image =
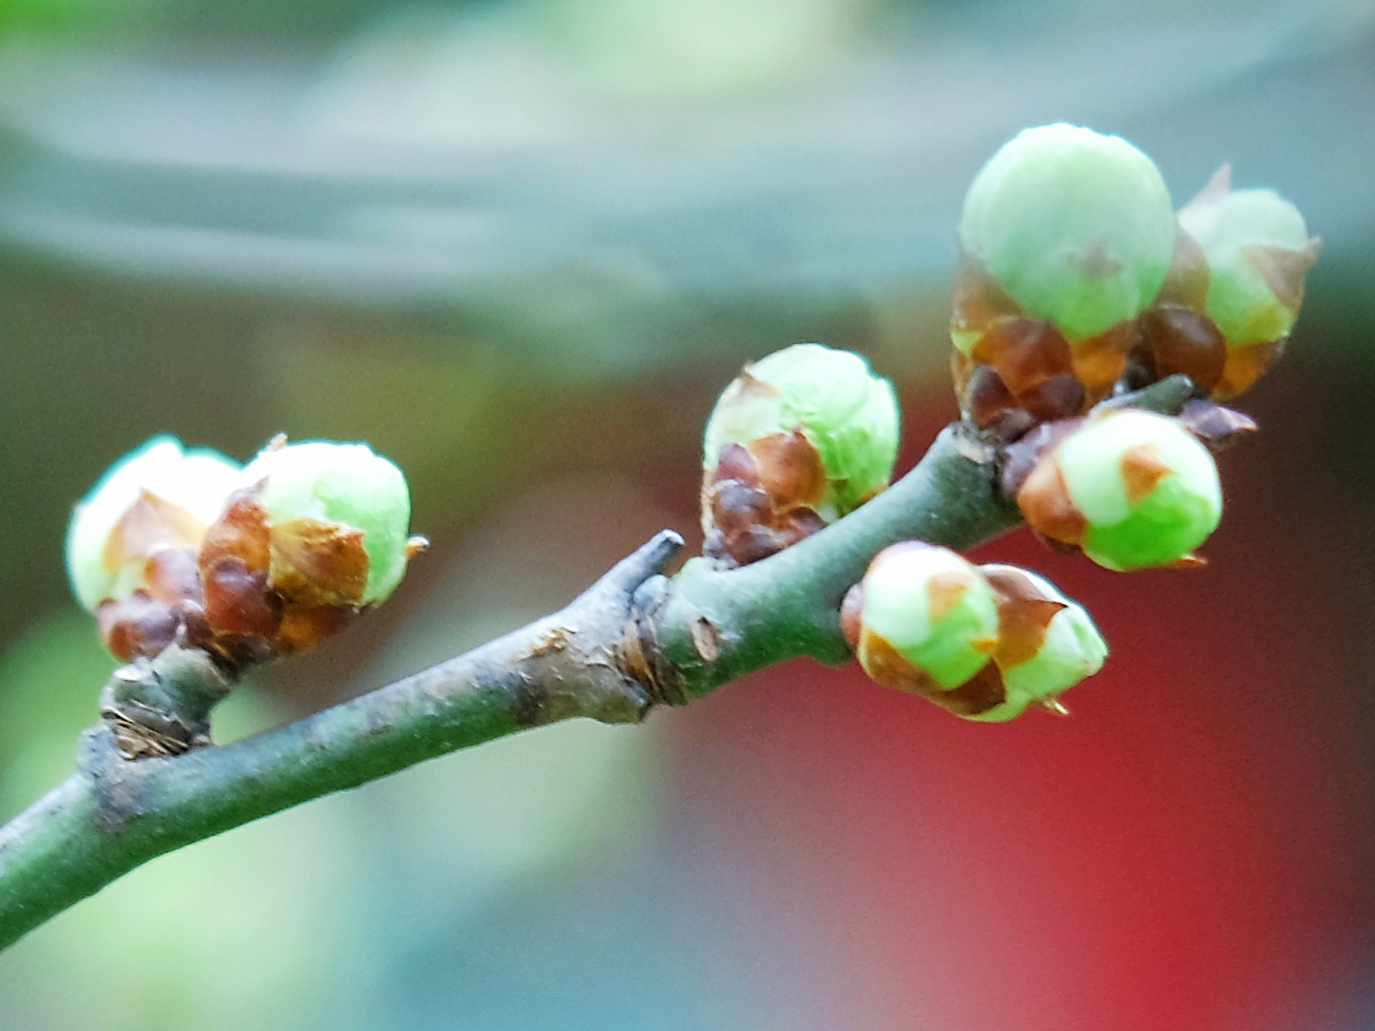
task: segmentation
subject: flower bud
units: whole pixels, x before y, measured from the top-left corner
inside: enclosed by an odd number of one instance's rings
[[[365,445],[318,442],[288,445],[279,437],[246,466],[221,518],[209,530],[199,556],[204,616],[189,627],[192,642],[219,656],[229,666],[242,666],[315,646],[366,608],[385,599],[403,578],[408,559],[424,546],[423,538],[407,538],[410,509],[408,487],[399,469]]]
[[[964,416],[1012,441],[1040,422],[1076,416],[1109,394],[1124,371],[1139,334],[1135,319],[1155,301],[1171,263],[1176,228],[1168,194],[1155,164],[1125,140],[1058,123],[1024,131],[998,151],[979,173],[966,196],[960,232],[965,266],[956,285],[951,324],[955,386]]]
[[[865,671],[881,684],[927,697],[966,715],[969,706],[979,709],[981,701],[954,693],[986,666],[997,645],[999,621],[997,599],[990,585],[977,568],[949,549],[914,541],[892,545],[879,553],[870,565],[861,584],[851,591],[842,618],[848,639]]]
[[[167,556],[154,560],[163,551],[198,551],[207,527],[217,519],[239,478],[240,466],[217,452],[206,449],[184,451],[178,439],[170,436],[157,436],[113,465],[74,511],[66,538],[66,563],[73,590],[82,605],[95,613],[104,601],[125,599],[149,587],[150,578],[166,580],[174,560]]]
[[[1215,530],[1221,516],[1221,492],[1216,467],[1209,452],[1173,418],[1135,409],[1117,409],[1087,419],[1040,457],[1017,493],[1018,504],[1031,527],[1045,539],[1080,549],[1097,564],[1120,571],[1195,562],[1191,552]]]
[[[873,374],[861,356],[815,344],[799,344],[784,349],[746,367],[721,395],[708,421],[704,436],[702,514],[706,555],[726,564],[743,565],[775,553],[852,510],[887,486],[896,460],[899,431],[898,407],[891,383]]]
[[[1050,321],[1072,345],[1137,315],[1155,300],[1170,264],[1175,234],[1174,215],[1166,186],[1152,160],[1123,139],[1062,123],[1025,130],[1002,147],[977,175],[965,199],[960,232],[964,249],[983,264],[999,287],[1031,317]]]
[[[1022,713],[1029,705],[1053,702],[1059,695],[1102,668],[1109,649],[1085,609],[1062,594],[1044,578],[1016,566],[991,564],[978,567],[999,598],[999,641],[993,658],[1001,677],[1006,697],[1002,703],[969,718],[990,722],[1004,722]]]
[[[1310,238],[1303,218],[1295,206],[1268,189],[1231,190],[1229,170],[1225,166],[1203,191],[1178,213],[1179,228],[1200,250],[1206,273],[1206,292],[1203,306],[1194,306],[1213,323],[1226,346],[1225,362],[1215,383],[1208,384],[1215,399],[1225,400],[1248,388],[1278,357],[1296,318],[1302,299],[1306,274],[1316,257],[1318,241]]]
[[[265,448],[242,472],[241,485],[256,492],[271,534],[272,587],[289,595],[311,594],[326,602],[364,606],[385,600],[399,584],[406,570],[410,503],[407,483],[399,468],[364,444],[344,444],[320,441]]]

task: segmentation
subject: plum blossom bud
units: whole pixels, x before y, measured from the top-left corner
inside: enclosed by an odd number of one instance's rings
[[[1216,466],[1206,448],[1173,418],[1135,409],[1116,409],[1088,418],[1040,456],[1016,494],[1017,501],[1030,526],[1046,540],[1077,548],[1098,564],[1120,571],[1197,562],[1191,554],[1215,529],[1221,517],[1222,497]]]
[[[842,631],[865,671],[882,684],[927,698],[956,715],[983,722],[1006,722],[1036,703],[1063,713],[1057,696],[1102,667],[1108,649],[1085,611],[1042,578],[1016,567],[999,565],[975,567],[948,549],[917,542],[907,542],[884,549],[872,562],[863,581],[848,592],[841,613]]]
[[[311,552],[321,546],[314,542],[328,540],[331,553],[361,547],[364,557],[347,559],[358,572],[349,574],[349,585],[325,590],[354,605],[369,605],[386,599],[399,584],[406,571],[410,500],[406,479],[396,465],[375,453],[368,445],[315,441],[265,449],[242,471],[241,484],[257,493],[273,535],[273,582],[276,587],[313,574],[320,562]]]
[[[999,642],[993,657],[1006,694],[1003,702],[970,718],[988,722],[1003,722],[1023,713],[1032,703],[1046,705],[1084,679],[1100,671],[1108,654],[1107,646],[1085,609],[1059,592],[1049,581],[1027,570],[1008,565],[988,564],[978,567],[999,598]]]
[[[197,641],[235,666],[313,647],[364,609],[387,598],[403,577],[409,558],[423,546],[423,538],[409,538],[410,497],[405,478],[393,463],[376,455],[367,445],[315,442],[287,445],[279,439],[268,446],[245,468],[222,516],[209,530],[198,560],[204,589],[204,623]]]
[[[1071,344],[1095,335],[1140,313],[1156,299],[1170,265],[1175,235],[1174,215],[1167,188],[1155,164],[1127,141],[1064,123],[1024,130],[1002,147],[977,175],[965,199],[960,232],[965,251],[981,261],[1001,289],[1031,317],[1051,321]]]
[[[965,267],[957,286],[951,324],[957,392],[966,415],[982,427],[995,427],[1010,440],[1039,421],[1075,416],[1108,394],[1123,371],[1138,334],[1134,320],[1156,300],[1170,266],[1175,236],[1174,215],[1166,186],[1152,161],[1125,140],[1071,125],[1057,124],[1027,129],[1003,146],[977,175],[966,196],[960,230]]]
[[[706,555],[726,565],[746,565],[788,546],[856,508],[888,485],[896,458],[899,433],[898,405],[890,382],[872,373],[862,356],[816,344],[801,344],[782,349],[749,366],[724,390],[709,419],[704,434],[702,513]]]
[[[184,451],[175,437],[157,436],[113,466],[74,511],[66,541],[66,563],[73,590],[80,602],[97,616],[101,636],[113,654],[126,662],[138,655],[156,655],[176,638],[183,624],[183,606],[196,603],[200,587],[195,558],[210,525],[215,521],[239,479],[239,466],[216,452],[202,449]]]
[[[74,592],[83,606],[94,613],[105,600],[126,598],[146,585],[148,560],[168,548],[198,549],[207,527],[217,519],[238,479],[240,466],[209,448],[184,451],[176,437],[156,436],[112,466],[74,511],[66,538],[66,564]]]
[[[863,669],[878,682],[910,693],[920,694],[967,716],[969,708],[981,712],[984,700],[967,698],[957,691],[987,665],[997,645],[999,621],[997,599],[989,583],[973,565],[949,549],[911,540],[885,548],[872,561],[862,582],[848,594],[841,622]]]
[[[170,436],[154,439],[114,467],[75,512],[67,540],[68,566],[77,597],[97,615],[102,639],[121,660],[155,656],[173,642],[205,651],[227,671],[313,646],[364,609],[387,598],[403,576],[408,558],[423,546],[423,538],[408,538],[409,492],[400,470],[365,446],[317,442],[289,447],[275,441],[245,469],[212,451],[187,451]]]
[[[1246,390],[1279,356],[1301,305],[1306,274],[1317,256],[1318,240],[1310,238],[1303,218],[1295,206],[1268,189],[1231,190],[1229,169],[1225,165],[1208,185],[1177,214],[1181,240],[1167,293],[1182,294],[1186,309],[1205,321],[1203,330],[1190,324],[1187,328],[1195,336],[1209,331],[1217,337],[1212,366],[1201,374],[1181,364],[1188,346],[1199,347],[1155,328],[1152,343],[1159,372],[1186,371],[1217,400],[1226,400]],[[1177,322],[1188,318],[1176,313]]]

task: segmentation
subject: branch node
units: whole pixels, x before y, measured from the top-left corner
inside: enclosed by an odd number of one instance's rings
[[[125,760],[179,755],[211,743],[209,719],[210,709],[232,689],[233,681],[204,651],[172,645],[152,660],[142,658],[116,671],[101,693],[101,716],[112,732],[115,746]]]

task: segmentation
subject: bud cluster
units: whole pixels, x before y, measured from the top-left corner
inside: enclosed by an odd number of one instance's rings
[[[815,344],[797,344],[747,366],[720,396],[704,432],[701,508],[705,555],[726,567],[755,562],[793,544],[861,505],[889,485],[900,439],[898,404],[890,382],[872,373],[863,357]]]
[[[1187,373],[1206,397],[1223,401],[1247,389],[1280,355],[1302,299],[1304,277],[1317,251],[1296,208],[1269,190],[1231,191],[1226,169],[1176,216],[1161,175],[1149,158],[1124,140],[1061,123],[1025,130],[999,150],[977,175],[966,197],[960,230],[963,270],[956,288],[951,324],[956,389],[966,418],[1012,441],[1040,423],[1081,415],[1121,385],[1139,387],[1174,373]]]
[[[1086,612],[1039,576],[1010,565],[975,566],[948,549],[919,542],[904,542],[885,549],[873,560],[862,582],[848,592],[841,613],[842,630],[866,673],[883,685],[919,695],[962,717],[985,722],[1007,722],[1035,703],[1062,712],[1057,700],[1060,694],[1102,668],[1108,649]]]
[[[408,558],[423,546],[423,538],[408,538],[409,492],[401,471],[364,445],[317,442],[289,445],[279,437],[244,468],[212,450],[184,450],[173,437],[157,437],[113,467],[74,512],[67,538],[67,566],[76,597],[95,615],[105,644],[120,660],[156,655],[173,642],[204,650],[230,670],[314,646],[363,610],[386,599],[403,577]]]

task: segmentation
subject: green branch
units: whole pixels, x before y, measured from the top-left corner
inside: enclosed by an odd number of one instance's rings
[[[82,734],[76,774],[0,830],[0,948],[135,867],[161,854],[315,798],[377,779],[433,757],[540,725],[582,715],[610,723],[641,721],[655,704],[684,704],[755,669],[804,655],[831,664],[848,659],[837,616],[842,598],[879,550],[896,541],[915,538],[964,549],[1017,525],[1019,513],[1001,492],[999,452],[959,423],[945,429],[916,468],[861,509],[783,552],[744,568],[721,572],[696,559],[670,580],[659,573],[683,543],[673,531],[664,531],[615,567],[563,610],[449,661],[282,728],[225,746],[194,748],[181,756],[123,759],[110,721]],[[204,665],[195,654],[171,647],[153,662],[144,676],[164,691]],[[1134,403],[1176,411],[1190,388],[1176,378],[1149,387]]]

